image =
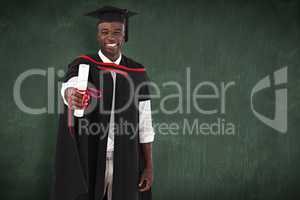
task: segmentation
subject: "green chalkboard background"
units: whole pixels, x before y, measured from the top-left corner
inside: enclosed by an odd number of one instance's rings
[[[153,115],[154,123],[176,123],[181,126],[177,134],[167,134],[156,126],[156,137],[154,145],[155,179],[153,193],[155,200],[175,200],[179,199],[198,200],[295,199],[300,196],[300,117],[299,113],[300,91],[300,0],[246,0],[242,1],[208,0],[191,1],[175,0],[104,0],[65,0],[13,1],[1,1],[0,16],[0,52],[1,70],[0,89],[1,93],[0,110],[0,199],[5,200],[39,200],[48,198],[50,190],[55,149],[57,124],[57,112],[33,115],[24,112],[17,106],[13,96],[14,83],[22,73],[31,69],[39,69],[46,73],[46,76],[32,76],[24,81],[21,88],[21,98],[26,105],[35,108],[46,107],[48,103],[60,99],[57,90],[60,70],[65,70],[67,64],[80,54],[97,52],[98,48],[95,38],[95,20],[81,16],[83,13],[105,4],[128,8],[141,13],[130,21],[130,36],[123,53],[146,65],[150,78],[161,88],[161,97],[153,99],[152,108],[158,110],[162,102],[168,110],[178,105],[177,98],[162,101],[165,96],[177,91],[176,87],[162,84],[168,81],[176,81],[182,85],[184,94],[183,103],[185,107],[188,101],[186,75],[188,67],[191,73],[191,91],[201,82],[209,81],[219,88],[221,83],[235,82],[226,93],[225,114],[220,111],[220,99],[202,99],[198,102],[200,107],[207,110],[217,109],[217,113],[212,115],[201,114],[192,105],[190,114],[186,111],[167,114],[160,111]],[[288,129],[286,133],[281,133],[264,124],[253,115],[250,105],[250,93],[255,84],[264,77],[286,66],[288,67],[288,83],[281,87],[288,87]],[[195,119],[202,123],[215,123],[219,118],[235,124],[235,131],[233,135],[196,134],[196,129],[189,134],[184,134],[184,120],[192,123]],[[274,87],[256,95],[254,101],[256,110],[270,118],[274,118]],[[47,75],[51,81],[51,74],[55,79],[55,85],[47,86]],[[202,87],[201,93],[212,94],[212,88]]]

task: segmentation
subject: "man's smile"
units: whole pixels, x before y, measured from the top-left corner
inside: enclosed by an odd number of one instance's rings
[[[104,45],[107,47],[117,47],[119,45],[116,43],[109,43]]]

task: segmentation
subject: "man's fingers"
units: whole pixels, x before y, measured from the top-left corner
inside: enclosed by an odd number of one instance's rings
[[[85,95],[80,92],[75,88],[71,87],[72,88],[68,88],[67,87],[66,92],[68,95],[69,96],[75,96],[79,98],[82,98],[83,95]]]
[[[78,104],[72,104],[72,109],[83,109],[83,106],[82,106]]]
[[[147,183],[146,187],[140,190],[142,192],[148,191],[150,189],[150,185],[148,184]]]
[[[81,105],[82,104],[82,100],[81,100],[77,98],[72,98],[72,104],[76,105],[75,104]]]
[[[75,97],[73,98],[72,99],[72,108],[74,106],[76,108],[81,108],[85,106],[86,104],[86,102],[84,102],[80,99]]]
[[[79,102],[80,104],[83,100],[83,99],[76,96],[72,96],[72,101]]]
[[[149,179],[146,177],[142,176],[140,181],[139,183],[139,187],[140,187],[139,191],[142,192],[146,191],[150,189],[152,184],[150,179]]]
[[[146,178],[142,177],[139,183],[139,187],[142,187],[142,185],[145,180],[145,179]]]
[[[80,93],[76,91],[71,95],[76,97],[82,99],[84,94]]]
[[[143,192],[149,190],[151,186],[150,181],[148,179],[144,179],[142,183],[139,184],[140,189],[138,190],[141,192]]]
[[[71,105],[73,109],[83,109],[89,105],[89,100],[81,100],[77,98],[73,98],[71,102]]]
[[[71,104],[72,109],[82,109],[88,106],[90,98],[90,96],[89,95],[80,93],[76,88],[68,88],[67,91],[68,97],[72,99],[71,100],[72,106]]]

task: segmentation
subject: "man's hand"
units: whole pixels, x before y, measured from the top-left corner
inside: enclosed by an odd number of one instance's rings
[[[67,100],[68,104],[70,103],[69,98],[71,98],[71,108],[74,109],[81,109],[85,108],[88,104],[89,100],[89,96],[86,97],[88,98],[84,98],[84,94],[80,93],[76,88],[72,87],[65,89],[65,99]]]
[[[140,179],[139,186],[139,191],[142,192],[149,190],[151,188],[153,181],[153,172],[152,168],[145,168]]]

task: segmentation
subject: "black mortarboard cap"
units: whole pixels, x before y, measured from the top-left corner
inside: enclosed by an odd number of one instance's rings
[[[97,23],[106,22],[115,22],[113,21],[121,22],[125,24],[125,41],[129,40],[128,39],[128,27],[129,17],[130,17],[137,14],[138,13],[134,12],[128,10],[110,6],[104,6],[96,10],[85,14],[85,16],[88,16],[93,17],[99,19],[99,22]]]

